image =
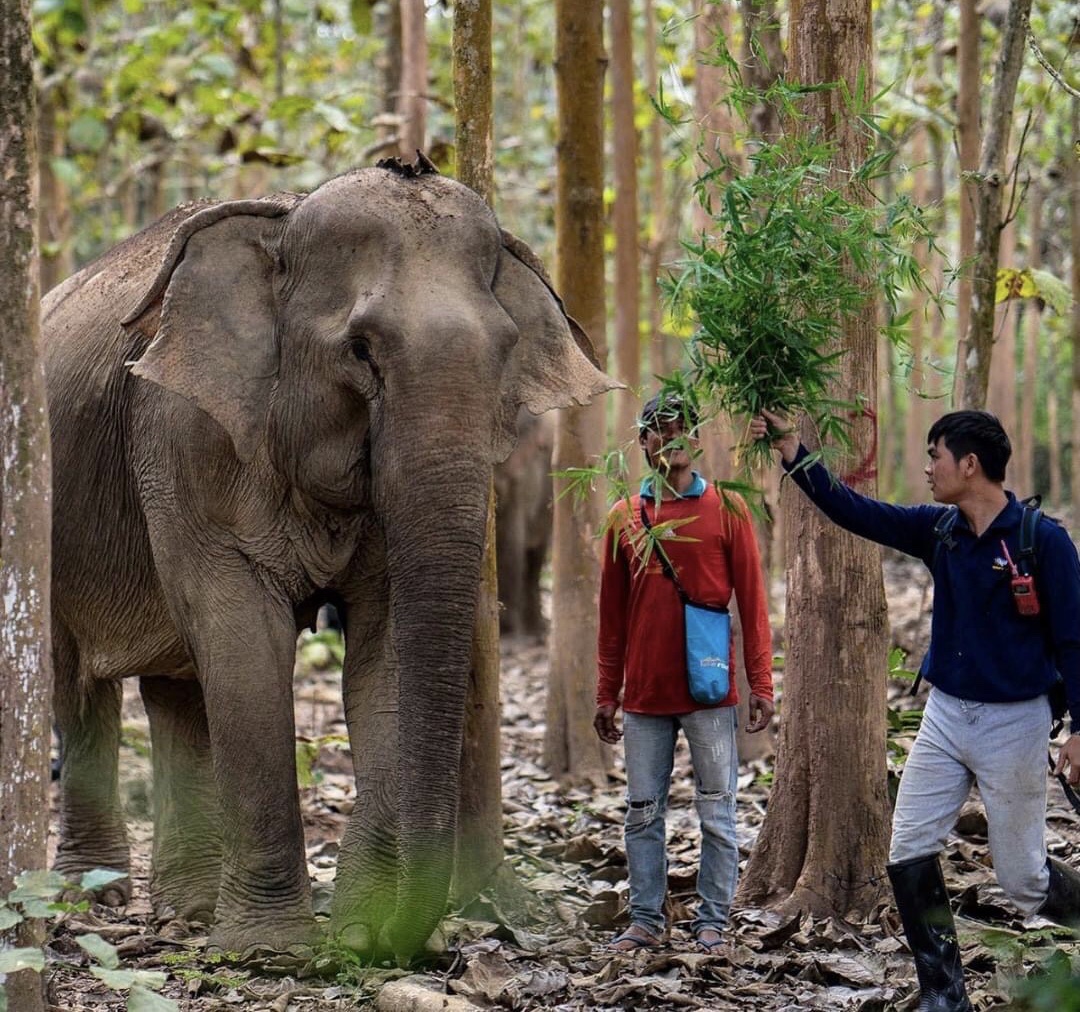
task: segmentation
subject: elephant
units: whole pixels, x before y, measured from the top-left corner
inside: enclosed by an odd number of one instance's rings
[[[97,866],[129,870],[129,852],[118,796],[121,679],[137,675],[151,730],[154,795],[151,899],[157,916],[211,924],[209,946],[254,958],[270,953],[306,954],[323,936],[313,916],[295,771],[292,679],[297,631],[326,599],[342,606],[346,641],[342,694],[357,786],[357,802],[341,842],[329,929],[343,947],[404,963],[418,955],[445,912],[453,859],[463,717],[492,468],[512,450],[519,408],[535,413],[584,403],[615,385],[599,367],[586,334],[565,312],[534,253],[500,226],[485,201],[420,158],[412,165],[394,159],[332,177],[310,193],[179,206],[55,288],[43,299],[43,331],[54,466],[53,629],[56,719],[64,741],[57,870],[70,876]],[[131,895],[127,879],[113,900]]]
[[[535,416],[524,408],[519,412],[517,444],[509,457],[495,468],[494,479],[496,498],[496,557],[501,633],[542,639],[545,629],[541,606],[540,586],[541,572],[547,556],[552,530],[553,478],[551,474],[554,436],[554,426],[550,415]]]

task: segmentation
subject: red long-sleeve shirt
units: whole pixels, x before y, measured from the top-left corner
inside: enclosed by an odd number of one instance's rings
[[[643,546],[640,513],[641,496],[636,495],[612,508],[602,564],[599,615],[597,706],[618,704],[621,691],[624,711],[656,715],[680,714],[708,708],[692,700],[687,685],[682,606],[673,582],[664,574],[655,551],[643,568],[639,557]],[[652,526],[677,521],[662,543],[687,595],[695,602],[727,607],[733,592],[739,607],[748,683],[756,696],[773,699],[771,639],[760,556],[749,512],[742,498],[728,492],[726,505],[712,485],[707,485],[702,495],[660,501],[658,512],[652,497],[644,497]],[[737,704],[735,645],[733,637],[730,656],[731,690],[720,706]]]

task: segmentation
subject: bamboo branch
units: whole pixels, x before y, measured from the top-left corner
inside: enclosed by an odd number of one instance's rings
[[[1057,84],[1072,97],[1080,99],[1080,91],[1069,84],[1062,76],[1059,70],[1053,67],[1042,52],[1036,40],[1028,19],[1024,18],[1024,23],[1029,47],[1040,64]]]

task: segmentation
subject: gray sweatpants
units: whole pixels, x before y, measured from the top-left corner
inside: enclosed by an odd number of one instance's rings
[[[1046,899],[1049,877],[1046,862],[1045,828],[1048,736],[1052,717],[1046,695],[1015,703],[982,703],[963,700],[931,688],[920,729],[901,776],[893,820],[890,862],[900,862],[941,852],[974,783],[978,785],[988,821],[989,845],[998,882],[1023,914],[1033,913]]]

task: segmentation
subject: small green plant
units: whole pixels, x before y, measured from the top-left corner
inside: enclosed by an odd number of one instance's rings
[[[1055,948],[1032,976],[1019,980],[1014,987],[1012,1008],[1020,1012],[1080,1012],[1080,966],[1075,956],[1071,957],[1061,949]]]
[[[53,871],[29,871],[16,876],[15,887],[0,903],[0,932],[8,931],[29,918],[50,921],[55,928],[72,913],[83,912],[89,908],[88,900],[69,902],[61,898],[64,893],[75,891],[88,893],[125,877],[124,873],[106,869],[95,869],[84,874],[76,885]],[[176,1002],[154,993],[165,985],[166,975],[160,972],[122,969],[116,948],[96,934],[86,934],[75,939],[90,959],[89,972],[114,990],[127,992],[126,1009],[130,1012],[179,1012]],[[0,943],[0,976],[26,969],[42,972],[45,966],[44,951],[34,947],[4,947]],[[6,991],[0,979],[0,1012],[8,1012]]]
[[[171,973],[186,983],[199,982],[214,989],[226,991],[240,989],[250,978],[250,974],[241,970],[231,970],[223,968],[215,971],[207,970],[206,965],[215,966],[222,962],[217,953],[205,953],[190,950],[163,954],[159,960],[169,968]]]

